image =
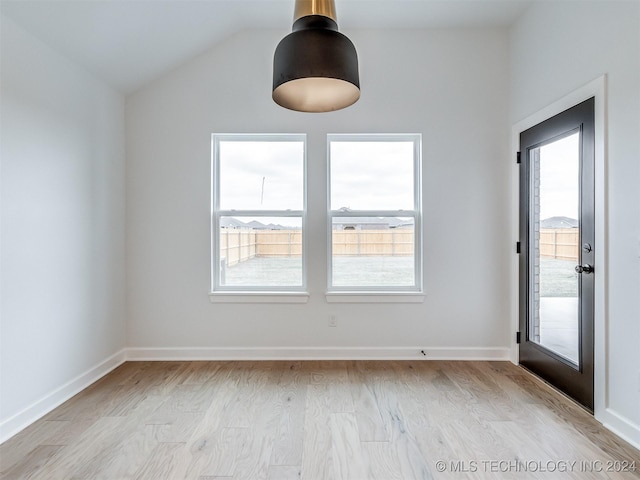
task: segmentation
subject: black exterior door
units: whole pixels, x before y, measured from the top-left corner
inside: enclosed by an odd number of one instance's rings
[[[595,238],[594,207],[594,99],[591,98],[525,131],[520,134],[520,253],[520,364],[547,381],[593,411],[594,334],[594,277],[598,272],[598,265],[594,265]]]

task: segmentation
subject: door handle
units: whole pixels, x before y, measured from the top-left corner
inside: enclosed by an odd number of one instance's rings
[[[583,273],[588,274],[593,273],[594,270],[592,265],[586,264],[582,265],[577,265],[575,268],[576,273],[580,273],[579,274]]]

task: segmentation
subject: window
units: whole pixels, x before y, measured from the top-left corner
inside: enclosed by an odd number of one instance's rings
[[[303,291],[306,285],[304,237],[306,204],[305,179],[306,135],[238,135],[213,135],[212,142],[212,286],[214,292],[240,291],[244,292]]]
[[[329,245],[329,291],[376,292],[384,291],[397,292],[420,292],[422,287],[421,250],[421,187],[420,178],[421,136],[416,134],[399,134],[395,135],[330,135],[328,139],[329,165],[329,190],[328,201],[330,238]]]

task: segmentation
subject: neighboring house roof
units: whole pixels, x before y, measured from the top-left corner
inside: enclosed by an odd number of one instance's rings
[[[237,228],[244,227],[248,226],[245,223],[238,220],[232,217],[222,217],[220,220],[220,225],[221,227],[230,228]]]
[[[413,222],[410,220],[394,217],[332,217],[333,224],[341,226],[348,225],[373,226],[377,227],[397,228],[404,226],[413,226]],[[351,210],[347,207],[342,207],[337,211],[344,212],[350,212]]]
[[[359,226],[362,228],[370,227],[377,228],[400,228],[408,226],[413,226],[413,221],[410,219],[406,219],[394,217],[333,217],[333,224],[340,227],[347,225]],[[222,217],[220,220],[220,226],[224,228],[246,228],[258,230],[286,230],[292,228],[290,227],[272,223],[264,224],[256,220],[248,222],[244,222],[234,217]],[[341,208],[340,211],[345,212],[349,212],[348,208]]]
[[[401,227],[399,226],[413,225],[413,223],[396,217],[333,217],[333,225],[369,225],[381,227],[396,228]]]
[[[243,222],[233,217],[223,217],[220,221],[220,226],[224,228],[247,228],[259,230],[284,230],[292,228],[290,227],[284,226],[271,223],[265,224],[255,220],[248,222]]]
[[[569,217],[561,216],[555,216],[545,219],[543,219],[540,223],[541,228],[578,228],[579,224],[578,220]]]

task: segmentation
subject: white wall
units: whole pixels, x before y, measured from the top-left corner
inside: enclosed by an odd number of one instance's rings
[[[0,437],[86,380],[110,367],[125,342],[125,318],[130,348],[233,347],[248,350],[263,347],[394,347],[461,348],[460,352],[507,351],[509,339],[509,204],[508,127],[603,73],[609,74],[609,348],[608,421],[635,435],[640,419],[638,376],[640,333],[640,217],[639,213],[640,155],[640,7],[638,3],[543,2],[534,4],[508,34],[500,30],[346,31],[359,49],[363,97],[355,106],[337,113],[313,115],[282,110],[270,100],[271,63],[274,47],[286,31],[252,31],[239,34],[127,98],[126,239],[128,302],[124,307],[124,108],[121,96],[4,18],[2,22],[2,284]],[[309,303],[300,305],[209,304],[209,186],[210,136],[212,132],[307,132],[309,152]],[[326,304],[326,299],[325,134],[343,132],[407,132],[423,134],[425,303],[421,304]],[[337,314],[338,328],[327,328],[328,314]]]
[[[1,81],[2,229],[1,374],[0,441],[27,424],[114,364],[114,356],[125,346],[124,251],[124,101],[123,97],[27,33],[5,16],[2,20]]]
[[[602,420],[634,442],[640,444],[640,192],[640,42],[640,2],[540,2],[534,4],[514,26],[510,35],[512,72],[511,91],[511,121],[515,123],[604,74],[608,76],[608,251],[608,276],[607,355],[608,364],[607,407]]]
[[[365,31],[347,32],[356,45],[360,58],[362,99],[350,109],[326,114],[303,114],[282,109],[271,101],[271,73],[274,48],[287,30],[243,32],[127,98],[127,202],[128,336],[129,347],[235,347],[249,350],[256,347],[423,347],[475,349],[497,347],[506,355],[509,340],[508,305],[508,218],[509,172],[504,167],[508,142],[508,48],[505,30]],[[210,133],[308,133],[309,291],[311,295],[308,304],[211,304],[207,296],[210,286]],[[419,304],[326,304],[326,134],[344,132],[423,133],[423,146],[425,303]],[[327,327],[328,313],[337,314],[338,328]]]

